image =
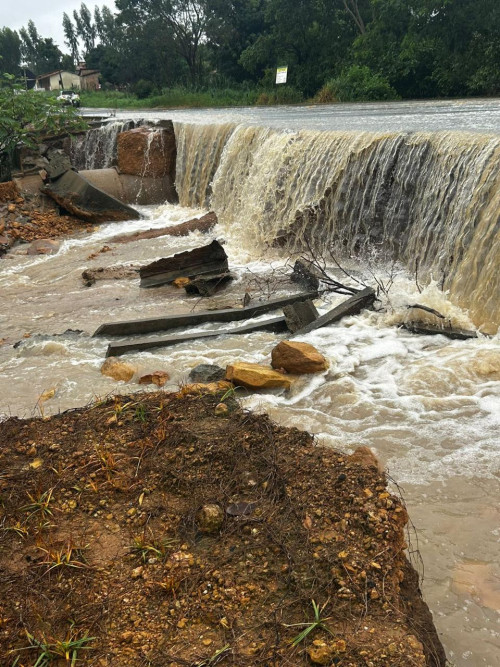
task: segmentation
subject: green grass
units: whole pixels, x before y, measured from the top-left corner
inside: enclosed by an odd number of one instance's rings
[[[100,108],[132,109],[151,108],[205,108],[246,106],[297,103],[303,101],[302,95],[297,91],[291,88],[280,88],[269,90],[264,90],[260,88],[248,89],[223,88],[201,91],[195,91],[179,87],[165,90],[160,94],[154,95],[140,100],[132,93],[116,91],[81,91],[81,103],[83,107]]]

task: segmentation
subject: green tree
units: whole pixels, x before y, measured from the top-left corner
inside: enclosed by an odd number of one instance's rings
[[[19,32],[21,39],[21,52],[22,64],[30,68],[36,74],[41,74],[58,69],[61,63],[62,53],[54,42],[52,38],[42,38],[39,34],[33,21],[29,20],[27,28],[21,28]]]
[[[67,13],[63,13],[63,27],[65,38],[65,43],[71,51],[71,55],[73,63],[73,67],[75,67],[78,61],[79,57],[79,51],[78,36],[75,27]]]
[[[17,75],[20,71],[21,51],[21,41],[17,32],[5,27],[0,30],[0,73],[4,72]]]

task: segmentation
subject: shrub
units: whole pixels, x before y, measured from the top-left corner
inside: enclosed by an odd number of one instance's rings
[[[138,99],[145,99],[152,96],[152,95],[156,90],[155,84],[151,81],[143,79],[138,80],[133,87],[133,91]]]
[[[369,67],[354,65],[345,70],[337,77],[328,81],[317,94],[315,100],[322,103],[335,102],[370,101],[390,100],[399,99],[399,95],[386,78],[371,71]]]

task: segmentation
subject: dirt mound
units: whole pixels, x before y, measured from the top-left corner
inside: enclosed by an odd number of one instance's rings
[[[0,530],[0,609],[0,653],[20,665],[34,664],[44,649],[54,658],[70,646],[82,664],[123,666],[292,665],[320,664],[349,666],[444,665],[444,655],[427,608],[421,599],[417,578],[404,555],[407,514],[399,499],[387,492],[385,476],[374,465],[316,445],[309,433],[275,426],[268,418],[243,411],[229,395],[155,393],[115,398],[95,406],[43,420],[9,420],[0,426],[0,489],[3,503]],[[222,397],[229,408],[221,418],[214,415]],[[209,515],[217,518],[208,532],[201,518]]]

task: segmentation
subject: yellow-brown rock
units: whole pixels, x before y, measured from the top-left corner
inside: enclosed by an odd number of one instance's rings
[[[232,383],[224,380],[219,381],[204,383],[194,383],[183,386],[181,390],[178,394],[180,396],[192,395],[208,393],[215,394],[223,391],[225,392],[234,387]]]
[[[257,364],[242,362],[236,362],[227,366],[226,371],[226,379],[237,385],[245,387],[249,389],[265,389],[282,387],[289,389],[292,383],[292,379],[268,367]]]
[[[166,176],[175,177],[176,147],[174,132],[163,128],[154,128],[140,127],[119,134],[117,140],[118,166],[120,173],[143,177],[162,178]]]
[[[272,368],[283,369],[290,373],[303,374],[321,372],[327,369],[329,364],[326,358],[311,345],[307,343],[291,341],[286,340],[279,343],[272,351]]]
[[[307,651],[310,658],[311,662],[317,665],[329,665],[331,661],[333,656],[333,652],[331,648],[327,643],[322,640],[314,640],[312,644]]]
[[[155,371],[155,372],[142,376],[139,380],[139,384],[154,384],[159,387],[163,387],[170,378],[169,374],[164,371]]]
[[[122,381],[127,382],[131,380],[135,373],[135,368],[130,364],[119,360],[115,357],[108,357],[101,368],[101,373],[117,381]]]

